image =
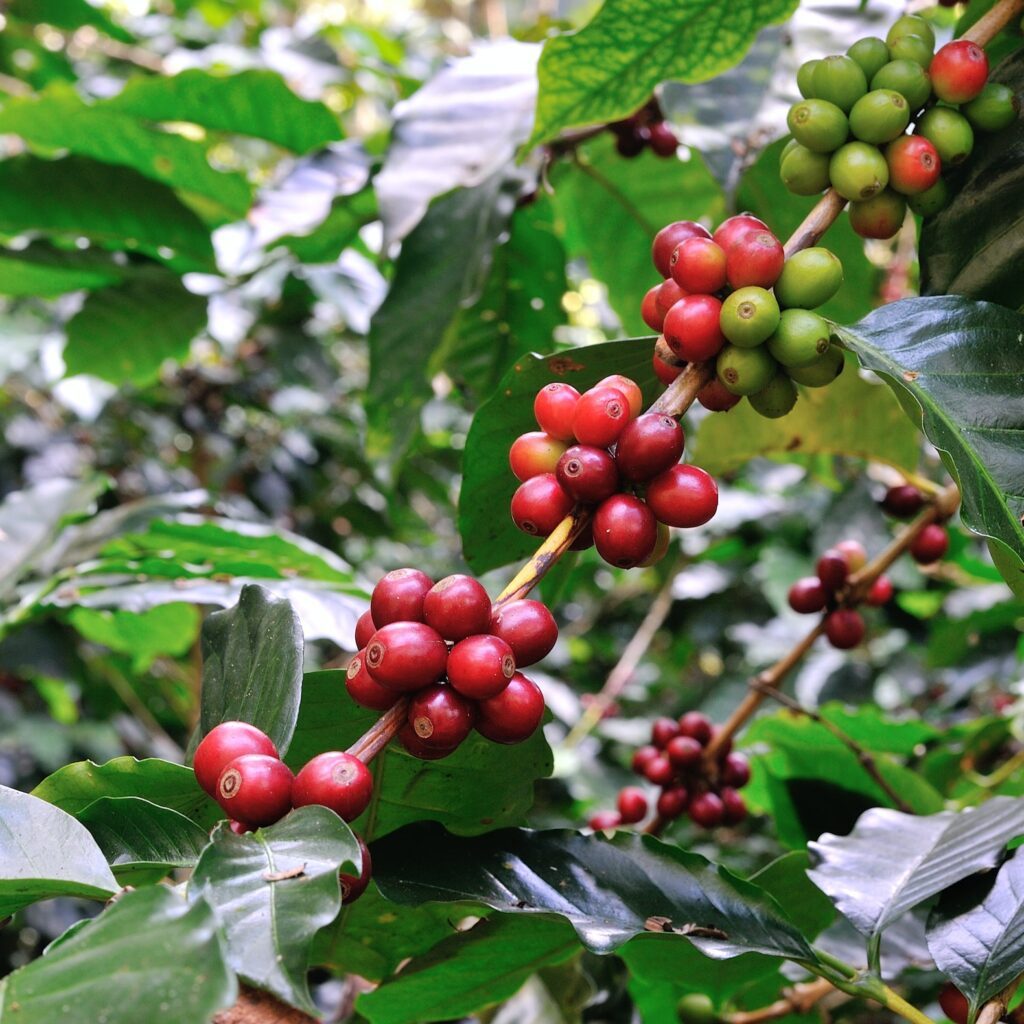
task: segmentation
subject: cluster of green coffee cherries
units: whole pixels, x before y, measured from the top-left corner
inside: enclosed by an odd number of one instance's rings
[[[866,238],[889,238],[899,230],[908,207],[925,218],[942,210],[949,201],[949,185],[941,172],[963,164],[974,147],[974,131],[994,132],[1006,128],[1018,117],[1019,103],[1011,88],[988,81],[989,63],[983,48],[968,40],[955,40],[935,51],[935,36],[927,19],[910,14],[895,21],[884,40],[876,37],[861,38],[845,53],[803,63],[796,78],[803,100],[791,107],[787,120],[792,139],[781,152],[780,177],[789,190],[799,195],[815,195],[832,186],[849,203],[850,226]]]

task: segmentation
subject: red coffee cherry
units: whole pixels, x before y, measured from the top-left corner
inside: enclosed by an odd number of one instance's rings
[[[885,151],[886,159],[889,170],[889,187],[899,193],[906,195],[915,195],[923,192],[932,187],[940,177],[941,161],[933,144],[922,135],[903,135],[889,143]]]
[[[342,905],[349,905],[359,898],[367,888],[372,874],[372,859],[366,844],[360,836],[356,835],[355,838],[360,849],[361,861],[360,875],[356,876],[342,872],[339,873],[339,879]]]
[[[595,545],[602,558],[611,565],[621,568],[632,568],[646,560],[654,550],[657,540],[657,522],[653,513],[646,503],[635,496],[617,493],[599,505],[594,515],[593,526]]]
[[[751,231],[743,235],[734,242],[727,254],[727,275],[729,284],[736,289],[748,286],[771,288],[782,272],[785,261],[784,249],[781,242],[769,231]]]
[[[371,799],[373,791],[373,778],[367,766],[355,756],[342,751],[330,751],[315,756],[296,774],[292,789],[292,802],[295,807],[310,805],[322,805],[332,810],[347,822],[353,821],[365,810]]]
[[[656,305],[663,318],[665,317],[672,306],[683,298],[688,294],[673,280],[669,279],[659,286],[656,298]]]
[[[702,387],[697,396],[699,402],[708,410],[714,412],[721,412],[728,411],[741,401],[742,396],[732,394],[725,386],[717,376]]]
[[[938,1001],[943,1012],[954,1024],[967,1024],[969,1013],[969,1004],[966,998],[955,985],[946,982],[939,994]]]
[[[627,399],[630,411],[630,417],[635,418],[643,411],[643,396],[642,391],[638,384],[632,379],[620,374],[612,374],[597,382],[596,387],[611,387],[616,388],[624,394]]]
[[[669,526],[685,528],[697,527],[709,521],[714,515],[718,506],[718,490],[714,479],[699,467],[681,464],[672,467],[652,480],[647,489],[646,500],[657,519]]]
[[[675,819],[684,812],[689,801],[689,794],[685,787],[679,786],[673,786],[672,788],[663,790],[659,795],[656,806],[657,814],[666,819]]]
[[[274,824],[292,808],[292,772],[278,757],[261,754],[245,754],[229,761],[219,776],[214,798],[231,819],[250,826],[260,827]]]
[[[748,784],[751,774],[749,763],[743,755],[735,753],[729,753],[724,759],[722,765],[722,780],[725,785],[737,789],[741,788]]]
[[[569,550],[576,551],[586,550],[594,546],[591,522],[587,521],[583,526],[576,538],[570,545]]]
[[[673,252],[685,239],[693,237],[711,238],[710,233],[701,225],[692,221],[679,221],[670,224],[663,228],[656,234],[652,246],[652,259],[657,270],[663,278],[669,278],[671,271],[671,259]]]
[[[660,756],[658,748],[652,745],[646,745],[637,749],[634,753],[631,762],[631,767],[634,772],[642,775],[648,765],[655,759]]]
[[[515,673],[516,665],[511,647],[499,637],[488,634],[482,634],[465,638],[453,647],[448,658],[447,673],[450,684],[463,696],[476,700],[482,700],[496,696],[504,690]]]
[[[750,231],[769,231],[768,226],[763,222],[749,213],[742,213],[726,219],[714,232],[713,239],[728,254],[734,243]]]
[[[588,822],[588,827],[595,831],[607,831],[617,829],[622,822],[617,812],[611,811],[602,811],[592,815]]]
[[[840,589],[846,582],[850,569],[848,561],[843,554],[835,549],[829,549],[818,560],[816,567],[818,578],[826,589],[831,592]]]
[[[649,328],[657,333],[661,333],[664,317],[664,313],[659,310],[657,303],[657,297],[660,286],[655,286],[647,291],[641,305],[641,316],[644,322]]]
[[[621,432],[631,418],[631,413],[628,398],[617,388],[605,386],[591,388],[581,396],[573,418],[573,433],[580,443],[605,449],[615,442]]]
[[[825,620],[825,634],[830,643],[835,647],[843,650],[855,647],[863,640],[865,633],[865,623],[860,613],[852,609],[839,608],[830,613]]]
[[[554,473],[545,473],[523,482],[515,492],[511,501],[511,516],[517,527],[525,533],[536,536],[547,536],[572,509],[573,501],[560,485]]]
[[[949,545],[948,534],[944,527],[937,524],[928,524],[910,545],[909,551],[913,559],[920,564],[929,565],[938,561],[947,553]]]
[[[568,446],[564,441],[558,441],[541,431],[535,431],[521,435],[513,442],[509,452],[509,462],[512,472],[521,482],[542,474],[554,472],[559,459]]]
[[[418,692],[410,703],[407,722],[424,746],[450,751],[459,745],[469,734],[474,725],[475,711],[472,702],[461,696],[450,686],[443,683],[436,683]]]
[[[861,543],[852,539],[847,539],[836,544],[834,550],[843,556],[851,573],[857,572],[864,567],[867,561],[867,551]]]
[[[415,757],[422,760],[440,760],[450,755],[456,748],[447,748],[431,747],[423,743],[407,721],[399,730],[397,735],[399,741],[406,752]]]
[[[648,144],[653,152],[660,157],[667,158],[675,155],[678,148],[679,142],[676,136],[665,122],[656,122],[648,127],[649,136]]]
[[[505,688],[497,696],[478,701],[476,727],[479,733],[491,741],[504,744],[515,744],[527,740],[540,725],[545,707],[544,697],[538,685],[517,671]]]
[[[643,790],[638,787],[628,786],[621,790],[618,797],[617,804],[620,819],[623,824],[635,824],[641,821],[647,815],[648,807],[647,797]]]
[[[896,518],[906,519],[914,516],[924,505],[924,496],[917,488],[910,484],[890,486],[881,502],[884,511]]]
[[[555,382],[545,386],[537,393],[534,403],[534,415],[541,430],[556,440],[569,441],[573,440],[572,421],[575,408],[580,396],[579,392],[572,386],[561,382]]]
[[[346,670],[345,687],[351,699],[361,706],[380,711],[388,710],[400,697],[400,693],[377,682],[369,672],[365,663],[365,648],[350,660]]]
[[[666,315],[663,329],[667,344],[680,359],[692,362],[707,360],[718,354],[726,340],[720,329],[721,302],[712,295],[687,295],[673,305]]]
[[[694,237],[681,242],[673,252],[670,262],[671,277],[684,289],[692,293],[713,293],[722,289],[726,283],[726,255],[723,249],[710,239],[698,237]]]
[[[255,831],[255,827],[254,827],[242,822],[230,820],[229,825],[231,832],[237,835],[243,835],[250,832]]]
[[[544,658],[554,646],[558,636],[558,627],[549,609],[541,602],[530,599],[522,599],[494,608],[491,613],[490,632],[508,644],[513,653],[517,667],[522,668],[533,664]]]
[[[894,588],[890,579],[885,576],[879,576],[872,584],[865,596],[866,603],[872,606],[881,606],[887,603],[892,597],[894,592]]]
[[[828,596],[828,592],[821,580],[817,576],[798,579],[791,587],[789,591],[788,600],[791,608],[798,613],[807,614],[818,612],[824,609]]]
[[[695,711],[690,711],[681,716],[678,721],[679,732],[681,736],[689,737],[695,740],[703,746],[707,745],[714,733],[714,728],[710,720],[702,713]]]
[[[193,767],[198,784],[210,796],[216,797],[218,780],[226,765],[240,756],[251,754],[258,754],[278,758],[277,748],[266,734],[251,724],[239,721],[227,721],[219,724],[209,731],[197,747],[193,759]]]
[[[675,777],[675,768],[667,756],[659,756],[648,764],[644,772],[645,777],[655,785],[664,786],[671,784]]]
[[[472,577],[461,574],[453,574],[436,583],[424,597],[423,612],[425,623],[438,631],[445,640],[458,641],[471,635],[489,632],[491,617],[491,601],[484,587]]]
[[[652,357],[652,363],[654,371],[660,382],[666,387],[670,384],[682,373],[684,366],[675,366],[663,360],[655,353]]]
[[[721,824],[725,814],[725,808],[722,800],[717,794],[710,792],[705,792],[695,796],[691,799],[687,809],[690,817],[696,824],[704,828],[711,829]]]
[[[366,645],[378,627],[377,627],[373,621],[371,613],[369,609],[361,615],[357,621],[355,629],[355,642],[357,650],[362,650]]]
[[[385,687],[404,692],[415,691],[444,677],[448,653],[447,645],[436,630],[420,622],[396,622],[382,627],[376,632],[365,650],[363,661],[374,680]]]
[[[959,39],[946,44],[937,51],[928,69],[933,90],[938,98],[946,103],[961,104],[970,101],[980,93],[987,81],[989,69],[988,58],[983,49],[969,40]]]
[[[679,735],[670,740],[665,749],[667,755],[672,764],[677,767],[686,769],[695,767],[700,764],[703,756],[703,744],[691,736]]]
[[[663,472],[678,462],[684,450],[685,437],[682,427],[673,417],[663,414],[647,413],[630,422],[620,435],[616,450],[615,463],[623,477],[631,481],[645,481]]]
[[[736,825],[747,817],[747,810],[745,802],[742,797],[733,787],[723,787],[719,794],[723,807],[722,823],[728,825]]]
[[[679,727],[677,721],[667,717],[659,717],[652,723],[651,732],[651,742],[656,748],[664,750],[672,739],[679,735]]]
[[[375,586],[371,596],[370,610],[373,621],[379,628],[395,622],[422,622],[423,597],[433,585],[433,580],[416,568],[401,568],[387,573]]]
[[[606,449],[587,445],[575,445],[566,450],[557,464],[556,477],[563,490],[576,501],[586,504],[597,504],[617,492],[619,484],[619,472],[616,459],[611,456]]]

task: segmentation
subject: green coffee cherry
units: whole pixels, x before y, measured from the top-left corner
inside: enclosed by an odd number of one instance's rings
[[[947,107],[934,107],[925,112],[918,122],[916,131],[931,141],[938,152],[944,168],[954,166],[964,161],[971,153],[974,142],[973,131],[967,119],[957,111]]]
[[[882,39],[875,37],[866,37],[855,42],[847,51],[847,56],[856,61],[863,71],[869,83],[877,72],[891,59],[887,45]]]
[[[848,56],[829,56],[820,61],[813,70],[812,83],[815,97],[832,103],[845,112],[849,112],[855,102],[867,92],[867,79],[859,64]]]
[[[783,161],[787,155],[800,145],[794,138],[789,138],[780,153],[779,158],[780,168]]]
[[[676,1006],[677,1017],[681,1024],[715,1024],[719,1019],[711,999],[706,995],[699,993],[690,993],[680,998]]]
[[[764,347],[743,348],[728,343],[719,354],[716,364],[716,370],[719,378],[728,391],[738,395],[749,395],[761,390],[767,385],[776,372],[778,365]]]
[[[926,40],[917,35],[904,35],[889,44],[890,54],[894,60],[907,59],[917,63],[926,69],[930,66],[933,55],[933,46],[928,44]]]
[[[903,15],[892,24],[886,36],[886,42],[891,47],[895,39],[908,35],[916,35],[923,38],[933,51],[936,41],[934,32],[929,22],[922,17],[915,15]]]
[[[794,146],[785,151],[780,164],[780,178],[791,193],[802,196],[818,194],[829,187],[829,155],[825,153],[816,153],[792,140]]]
[[[837,149],[847,138],[849,127],[846,115],[834,104],[820,99],[809,99],[796,104],[790,109],[787,119],[787,123],[792,134],[799,143],[814,152],[827,153]]]
[[[842,350],[837,345],[830,345],[829,349],[817,361],[806,367],[793,367],[786,370],[792,380],[807,387],[825,387],[837,378],[845,366],[845,362]]]
[[[856,233],[865,238],[884,239],[893,237],[899,230],[904,220],[906,212],[906,197],[887,188],[865,201],[851,203],[849,210],[850,225]]]
[[[724,301],[720,314],[720,329],[729,341],[742,348],[749,348],[762,344],[776,329],[780,320],[780,310],[775,296],[768,290],[755,286],[747,286],[732,292]]]
[[[923,217],[930,217],[939,212],[947,206],[950,198],[948,184],[940,177],[937,182],[930,188],[923,192],[907,197],[907,203],[912,212]]]
[[[748,397],[751,406],[761,415],[768,418],[779,418],[789,413],[795,405],[798,397],[796,386],[787,374],[780,371],[774,377],[762,390]]]
[[[904,96],[894,90],[878,89],[870,92],[857,101],[850,113],[849,118],[850,127],[854,135],[861,141],[876,144],[881,144],[892,140],[904,132],[909,123],[910,111],[907,101]]]
[[[830,333],[827,322],[817,314],[804,309],[787,309],[781,315],[777,329],[767,342],[767,348],[772,357],[785,367],[804,367],[813,364],[829,349]]]
[[[810,60],[803,63],[798,69],[796,79],[799,92],[804,99],[814,98],[813,83],[813,78],[814,70],[821,61],[819,60]]]
[[[889,62],[872,77],[871,90],[886,89],[893,90],[903,95],[912,111],[917,111],[927,102],[931,95],[931,84],[928,74],[920,64],[914,61],[902,59]]]
[[[877,147],[864,142],[850,142],[833,154],[830,163],[830,177],[834,188],[845,198],[852,201],[862,201],[874,195],[888,184],[889,176],[888,166],[882,153]]]
[[[781,274],[774,286],[775,296],[780,306],[786,309],[813,309],[825,303],[835,295],[843,281],[843,268],[840,259],[825,247],[813,247],[796,253],[785,263]]]
[[[998,132],[1008,127],[1018,118],[1020,103],[1012,89],[1000,83],[988,82],[974,99],[961,108],[962,112],[976,129],[987,132]]]

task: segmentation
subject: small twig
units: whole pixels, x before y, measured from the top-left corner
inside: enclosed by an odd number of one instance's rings
[[[793,1014],[806,1014],[823,999],[831,994],[843,996],[844,1000],[850,998],[846,993],[839,993],[828,979],[820,978],[812,982],[801,983],[785,989],[780,999],[762,1008],[750,1011],[739,1011],[723,1016],[723,1024],[761,1024]]]
[[[830,188],[820,199],[793,233],[785,244],[785,256],[787,260],[801,250],[815,246],[838,217],[846,205],[846,200],[834,189]]]
[[[1014,980],[1001,992],[982,1007],[975,1020],[975,1024],[995,1024],[1002,1019],[1014,994],[1024,978],[1023,976]]]
[[[983,46],[987,44],[1012,21],[1024,14],[1024,0],[1000,0],[992,8],[964,33],[963,37]]]

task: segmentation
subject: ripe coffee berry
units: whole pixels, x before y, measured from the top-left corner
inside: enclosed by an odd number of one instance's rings
[[[944,527],[937,524],[928,524],[913,541],[909,549],[911,555],[918,564],[927,565],[932,564],[940,560],[948,552],[949,542],[948,534]]]
[[[767,231],[768,227],[764,222],[749,213],[741,213],[728,218],[720,224],[713,234],[713,241],[728,253],[734,244],[744,235],[750,231]]]
[[[555,382],[545,386],[537,393],[534,403],[534,414],[538,424],[545,433],[556,440],[571,441],[574,435],[572,425],[575,408],[580,396],[579,392],[572,386],[561,382]]]
[[[665,318],[663,330],[667,344],[680,359],[693,362],[706,360],[717,354],[726,341],[720,327],[721,302],[713,296],[704,294],[687,295],[671,307]]]
[[[658,797],[656,807],[657,812],[662,818],[671,819],[678,817],[685,811],[689,798],[689,794],[685,787],[675,786],[669,789],[662,790]]]
[[[559,459],[567,447],[566,442],[555,440],[540,430],[521,435],[513,443],[509,452],[509,463],[513,473],[521,482],[541,474],[554,472]]]
[[[573,416],[573,433],[580,443],[605,449],[615,442],[625,425],[629,422],[631,415],[628,399],[618,388],[604,386],[590,389],[581,396]]]
[[[656,234],[652,246],[652,259],[657,270],[663,278],[669,278],[671,273],[671,260],[674,249],[688,238],[695,237],[711,238],[710,233],[701,225],[692,221],[678,221],[670,224],[663,228]]]
[[[966,1024],[969,1016],[969,1005],[968,1001],[958,988],[951,983],[946,983],[939,994],[938,999],[942,1011],[953,1024]]]
[[[688,814],[695,824],[708,829],[716,827],[722,823],[726,811],[722,799],[716,793],[706,792],[693,797],[688,806]]]
[[[832,549],[824,553],[818,560],[816,569],[819,580],[828,591],[835,591],[842,587],[845,583],[849,574],[850,568],[846,558],[841,552]]]
[[[602,811],[593,815],[588,821],[588,827],[595,831],[608,831],[616,829],[622,823],[619,814],[613,811]]]
[[[410,724],[406,722],[398,731],[398,739],[407,753],[421,760],[440,760],[450,755],[456,748],[450,748],[432,747],[423,743]]]
[[[678,722],[679,731],[682,736],[689,737],[695,740],[703,746],[711,740],[714,732],[714,728],[710,720],[702,713],[695,711],[690,711],[681,716]]]
[[[648,126],[648,145],[657,156],[666,158],[675,155],[678,148],[679,142],[676,136],[665,122],[656,122]]]
[[[867,563],[867,553],[863,545],[856,540],[848,539],[836,544],[834,550],[844,557],[851,573],[857,572]]]
[[[653,479],[647,489],[646,500],[657,519],[669,526],[688,528],[699,526],[709,521],[714,515],[718,505],[718,488],[713,478],[702,469],[689,465],[676,465]]]
[[[646,560],[654,550],[657,539],[657,522],[654,514],[645,502],[634,496],[626,494],[616,494],[604,501],[596,510],[593,521],[594,544],[602,558],[610,564],[622,568],[632,568]]]
[[[630,412],[630,417],[634,418],[642,412],[644,403],[642,391],[638,384],[630,378],[620,374],[615,374],[606,377],[596,383],[595,387],[612,387],[621,391],[627,400]]]
[[[789,589],[788,600],[791,608],[798,613],[805,614],[815,613],[824,609],[827,600],[828,592],[820,579],[815,576],[798,579]]]
[[[419,739],[425,746],[447,750],[453,750],[468,736],[473,727],[475,712],[472,702],[461,696],[449,685],[438,683],[417,692],[410,703],[407,721]]]
[[[561,456],[556,469],[556,478],[563,489],[573,500],[588,504],[597,504],[617,492],[619,484],[619,472],[616,460],[605,449],[586,445],[573,445]]]
[[[292,772],[278,757],[261,754],[245,754],[229,761],[219,776],[214,798],[231,819],[250,826],[260,827],[272,824],[285,815],[292,806]]]
[[[373,786],[373,777],[365,764],[353,755],[339,751],[329,751],[313,757],[296,775],[292,787],[292,802],[295,807],[318,804],[329,808],[347,822],[353,821],[366,809],[372,796]]]
[[[504,744],[513,744],[523,742],[535,732],[542,720],[545,706],[543,695],[538,685],[517,671],[508,684],[497,696],[478,701],[476,727],[479,733],[491,741]]]
[[[664,282],[659,286],[656,299],[657,307],[663,319],[673,305],[688,294],[674,280],[670,279]]]
[[[672,278],[685,290],[692,293],[712,293],[724,288],[726,281],[726,255],[723,249],[710,239],[695,237],[683,241],[673,252],[670,263]]]
[[[655,374],[663,385],[667,387],[681,374],[684,368],[682,365],[676,366],[669,363],[662,359],[655,353],[652,358],[652,364]]]
[[[648,802],[644,791],[638,787],[629,786],[622,789],[619,794],[617,804],[620,819],[623,824],[636,824],[646,816],[648,809]]]
[[[683,452],[685,440],[683,429],[673,417],[662,414],[647,413],[630,422],[619,437],[615,461],[622,476],[631,481],[645,481],[659,474],[678,462]]]
[[[449,683],[463,696],[478,700],[494,697],[505,689],[517,668],[511,647],[498,637],[486,633],[463,639],[453,647],[448,658],[447,673]]]
[[[725,785],[737,789],[747,785],[751,776],[750,767],[745,757],[735,753],[729,753],[724,760],[722,767],[722,779]]]
[[[340,872],[339,877],[342,905],[349,905],[359,898],[367,888],[372,874],[372,862],[370,853],[365,843],[361,837],[355,836],[360,852],[360,872],[358,876]]]
[[[753,231],[742,235],[729,249],[727,257],[727,280],[733,288],[752,286],[770,288],[781,274],[785,260],[784,250],[780,241],[769,231]]]
[[[256,754],[277,758],[278,752],[274,744],[264,732],[248,723],[237,721],[227,721],[219,724],[209,731],[197,747],[193,760],[193,766],[198,784],[209,796],[215,796],[220,775],[228,763],[243,755]]]
[[[383,686],[399,691],[407,692],[414,691],[437,681],[443,677],[448,657],[447,645],[437,631],[423,623],[405,621],[392,623],[382,627],[376,632],[365,650],[363,661],[374,680]]]
[[[655,759],[660,756],[658,748],[652,745],[643,745],[635,751],[631,761],[631,768],[634,773],[643,774],[647,766]]]
[[[894,140],[887,146],[885,155],[889,170],[889,185],[894,191],[906,195],[914,195],[925,191],[934,185],[938,179],[941,169],[941,161],[933,144],[923,136],[905,135]]]
[[[420,570],[413,568],[401,568],[388,573],[375,586],[371,596],[370,610],[373,621],[379,628],[395,622],[422,622],[423,598],[434,582]]]
[[[523,482],[513,495],[510,507],[512,519],[520,530],[533,536],[547,536],[572,509],[573,501],[561,486],[554,473],[545,473]]]
[[[845,650],[855,647],[863,640],[865,633],[865,622],[859,613],[852,609],[839,608],[830,613],[825,620],[825,634],[831,644],[836,648]]]
[[[661,786],[669,785],[675,777],[676,769],[667,756],[659,756],[651,761],[644,770],[645,777],[654,784]]]
[[[491,613],[491,602],[484,587],[471,577],[461,574],[453,574],[436,583],[426,594],[423,605],[423,612],[425,623],[435,629],[446,641],[458,641],[473,634],[489,632]]]
[[[881,606],[885,604],[892,598],[894,590],[893,584],[889,578],[884,576],[879,576],[872,584],[865,596],[866,603],[872,606]]]
[[[699,764],[703,755],[703,745],[699,740],[687,735],[679,735],[670,740],[665,749],[666,754],[673,765],[680,768],[692,768]]]
[[[659,717],[652,723],[651,732],[651,742],[657,749],[665,749],[672,739],[679,735],[678,723],[673,719],[665,717]]]
[[[493,608],[491,613],[490,632],[505,642],[511,649],[518,669],[533,664],[544,658],[554,646],[558,636],[557,624],[548,608],[541,602],[529,599],[521,599]]]
[[[371,612],[368,610],[361,615],[357,621],[355,629],[355,642],[357,650],[364,648],[378,627],[375,624],[372,618]]]
[[[733,787],[723,787],[719,794],[723,807],[723,824],[734,825],[744,820],[747,814],[747,807],[741,795]]]
[[[400,693],[382,685],[373,678],[365,666],[365,649],[355,655],[347,665],[345,686],[349,695],[357,704],[374,710],[383,711],[393,706],[400,697]]]
[[[937,51],[929,67],[933,90],[940,100],[954,105],[968,102],[978,95],[986,84],[989,68],[988,59],[983,49],[969,40],[960,39],[947,43]]]
[[[890,487],[881,502],[884,511],[897,518],[909,518],[915,515],[924,505],[924,496],[917,488],[910,484],[904,484]]]
[[[659,309],[657,304],[658,286],[654,286],[646,292],[641,305],[641,316],[647,326],[652,330],[659,333],[661,332],[665,314]]]
[[[716,376],[698,392],[698,400],[703,407],[713,412],[724,412],[732,408],[741,400],[741,396],[732,394]]]

